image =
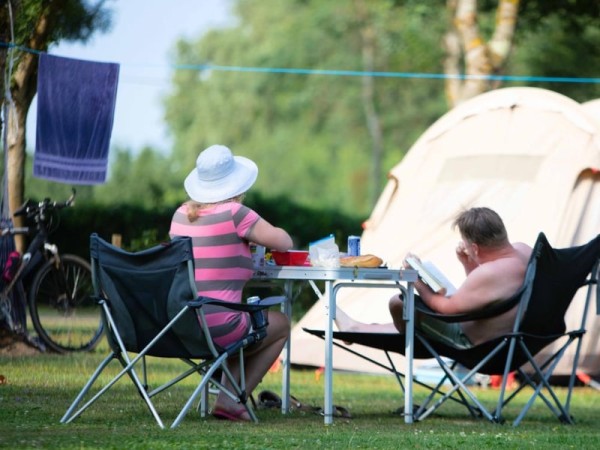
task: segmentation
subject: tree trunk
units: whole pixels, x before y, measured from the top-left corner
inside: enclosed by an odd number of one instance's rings
[[[362,104],[365,116],[367,127],[371,140],[372,179],[370,192],[371,196],[371,203],[374,207],[380,192],[382,170],[383,146],[383,134],[379,117],[376,107],[375,96],[375,81],[373,75],[363,75],[362,80]],[[363,25],[361,29],[362,58],[363,68],[364,71],[370,73],[375,70],[375,59],[376,37],[372,22],[368,17],[366,6],[362,0],[358,0],[356,4],[360,19]]]
[[[3,106],[5,93],[5,82],[6,66],[8,51],[7,47],[0,46],[0,106]],[[4,26],[2,25],[10,23],[8,7],[0,6],[0,41],[5,43],[10,42],[10,27]],[[3,132],[3,127],[2,118],[0,114],[0,132]]]
[[[5,127],[7,139],[5,176],[7,181],[8,199],[9,210],[11,215],[23,202],[24,196],[24,179],[26,148],[26,120],[28,111],[37,89],[38,55],[25,51],[20,57],[9,81],[12,103],[4,110],[8,110]],[[46,15],[42,13],[27,43],[29,49],[46,50],[48,45],[48,21]],[[18,343],[28,343],[27,336],[21,332],[8,328],[8,323],[0,318],[0,330],[2,334],[1,349],[11,348]],[[23,253],[25,246],[24,236],[20,235],[15,237],[15,243],[17,250]],[[19,226],[23,224],[23,218],[13,218],[15,225]],[[1,87],[3,91],[2,100],[5,101],[4,83]],[[3,63],[7,64],[5,57]],[[3,70],[3,76],[7,73]]]
[[[449,30],[445,37],[444,44],[446,51],[445,70],[447,75],[446,84],[447,101],[451,107],[455,106],[459,103],[489,90],[498,87],[498,83],[488,77],[500,72],[510,53],[515,30],[519,4],[519,0],[499,0],[496,15],[496,25],[492,38],[486,43],[480,33],[478,25],[477,0],[448,0],[447,4],[450,16],[453,20]],[[460,66],[464,67],[464,77],[460,73]]]
[[[26,154],[26,120],[30,105],[36,93],[37,89],[38,55],[27,52],[21,56],[12,78],[11,91],[15,109],[10,108],[8,119],[8,159],[7,164],[8,198],[11,215],[24,201],[24,177]],[[43,14],[39,19],[28,43],[30,48],[44,50],[46,49],[49,30],[47,16]],[[23,236],[16,236],[15,242],[18,251],[23,252],[25,243]],[[14,218],[15,226],[22,226],[23,218]]]

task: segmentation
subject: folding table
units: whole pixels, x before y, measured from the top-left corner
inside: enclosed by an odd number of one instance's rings
[[[406,372],[404,416],[406,423],[413,423],[413,400],[412,395],[413,373],[414,305],[414,283],[417,279],[417,271],[382,268],[330,268],[306,266],[267,266],[256,268],[253,281],[283,281],[285,294],[289,301],[284,303],[282,307],[287,315],[291,317],[291,302],[294,283],[308,282],[318,296],[324,299],[325,307],[325,356],[324,423],[327,425],[333,423],[333,324],[335,317],[337,292],[341,289],[356,287],[365,288],[385,288],[398,287],[403,293],[405,298],[403,316],[406,323]],[[290,358],[291,342],[288,338],[283,354],[282,407],[282,412],[286,414],[289,410],[290,376]],[[315,282],[322,281],[326,284],[322,293]]]

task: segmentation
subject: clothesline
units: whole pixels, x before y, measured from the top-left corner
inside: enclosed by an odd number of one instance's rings
[[[600,77],[552,77],[528,75],[482,75],[404,72],[386,72],[318,69],[300,68],[254,67],[204,64],[170,64],[169,67],[174,70],[210,71],[245,72],[281,74],[338,76],[355,77],[362,77],[366,76],[387,78],[422,79],[447,79],[525,82],[570,83],[589,84],[600,84]],[[39,55],[43,52],[22,46],[4,42],[0,42],[0,47],[13,47],[19,50]],[[147,64],[155,69],[157,64]]]

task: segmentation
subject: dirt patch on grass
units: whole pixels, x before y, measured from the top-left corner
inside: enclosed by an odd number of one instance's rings
[[[31,343],[28,340],[25,336],[12,333],[5,329],[0,328],[0,356],[25,356],[36,355],[41,353],[39,349]]]

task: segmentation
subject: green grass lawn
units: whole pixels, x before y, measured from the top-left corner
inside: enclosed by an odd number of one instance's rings
[[[492,424],[480,419],[472,419],[459,405],[447,404],[425,421],[409,425],[393,411],[403,406],[403,398],[396,382],[392,377],[343,373],[334,373],[334,403],[346,407],[352,414],[352,419],[335,419],[333,425],[325,426],[322,417],[312,412],[296,410],[285,416],[276,410],[258,410],[259,424],[222,422],[211,417],[201,418],[193,409],[175,430],[159,428],[130,382],[124,378],[93,406],[71,424],[63,425],[58,422],[72,400],[105,354],[104,349],[91,353],[5,357],[0,357],[0,375],[5,376],[5,383],[0,385],[0,448],[141,448],[213,448],[218,449],[319,448],[336,449],[357,448],[372,449],[401,448],[446,449],[450,448],[513,449],[530,448],[595,449],[600,447],[600,393],[589,388],[577,387],[571,409],[576,421],[574,426],[562,425],[539,400],[520,426]],[[323,377],[316,377],[314,370],[293,370],[292,375],[292,394],[306,405],[323,406]],[[195,385],[191,378],[155,398],[155,405],[166,424],[172,422]],[[149,363],[159,381],[166,380],[179,361],[153,360]],[[281,373],[269,373],[259,388],[281,391]],[[525,395],[517,397],[514,406],[505,413],[508,420],[513,419],[527,399]],[[481,388],[476,393],[491,404],[497,394],[496,390]],[[425,390],[417,387],[415,402],[424,396]],[[560,395],[564,395],[566,390],[558,388]]]

